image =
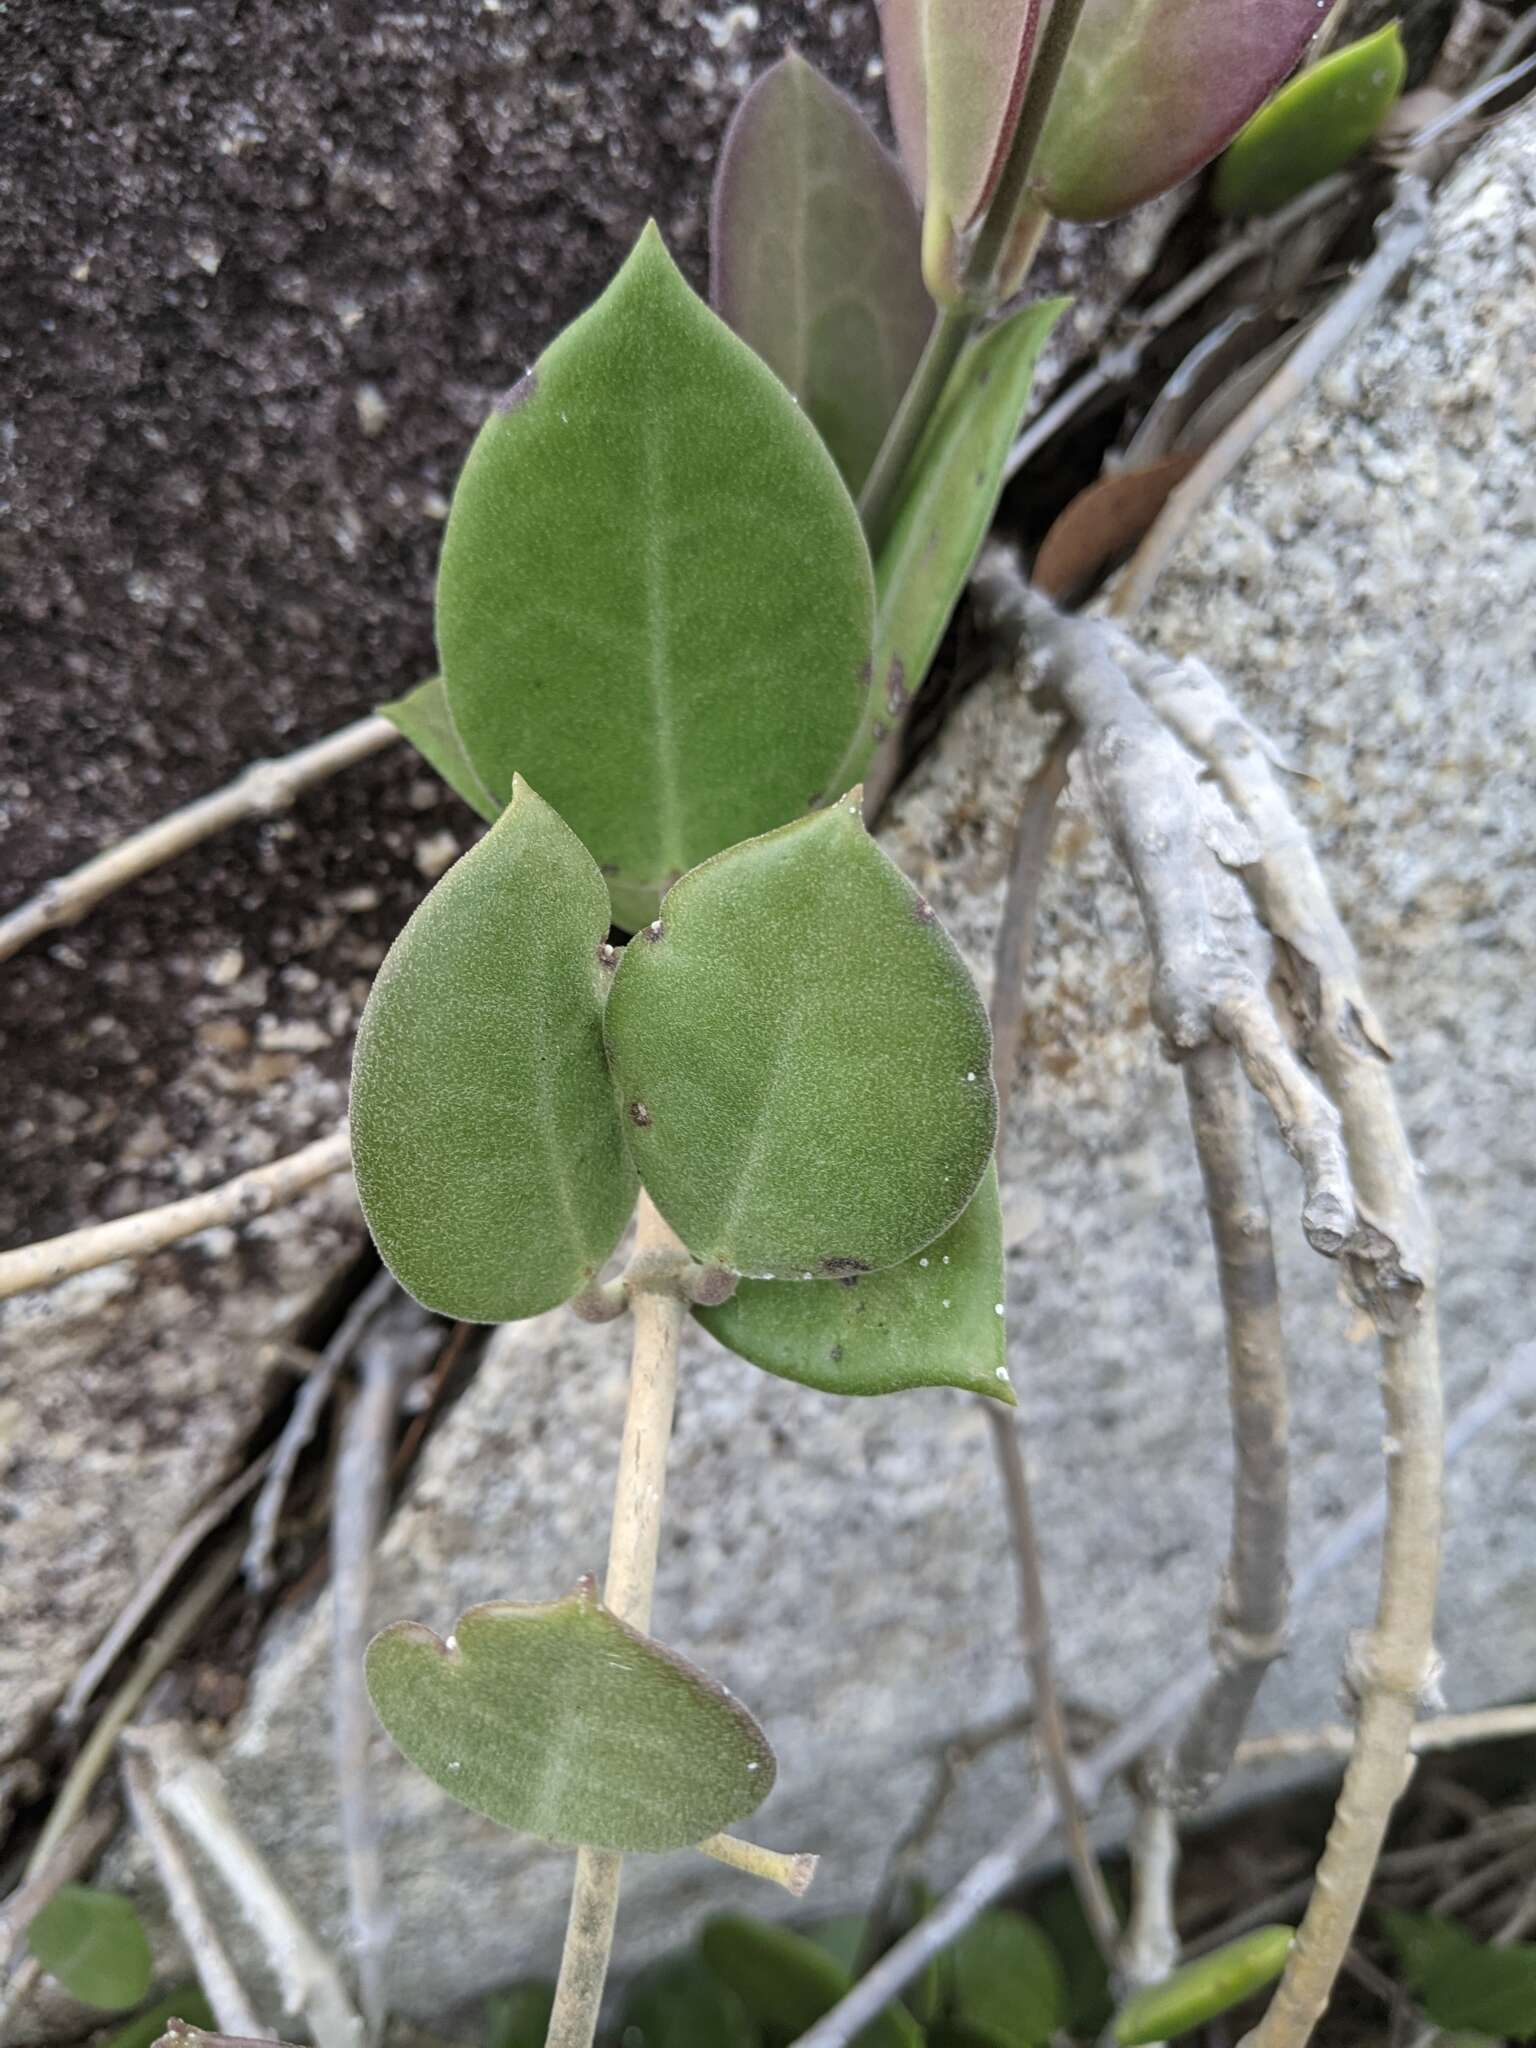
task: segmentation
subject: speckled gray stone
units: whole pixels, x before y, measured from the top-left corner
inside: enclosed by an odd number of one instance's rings
[[[1527,111],[1484,145],[1442,194],[1433,237],[1404,292],[1201,520],[1168,579],[1148,630],[1216,662],[1307,781],[1297,784],[1396,1043],[1403,1098],[1441,1212],[1449,1390],[1459,1402],[1531,1327],[1532,743],[1536,513],[1530,481],[1536,113]],[[1201,1642],[1225,1536],[1228,1478],[1220,1320],[1179,1085],[1147,1029],[1145,959],[1130,891],[1074,797],[1046,886],[1005,1195],[1011,1336],[1067,1692],[1110,1713],[1128,1709]],[[740,1693],[780,1749],[781,1781],[752,1831],[775,1845],[823,1852],[815,1902],[834,1912],[866,1897],[883,1852],[916,1803],[937,1738],[1021,1702],[1003,1524],[980,1414],[946,1392],[850,1404],[777,1383],[696,1340],[688,1347],[655,1612],[656,1631]],[[509,1333],[429,1451],[381,1550],[377,1610],[448,1626],[463,1603],[494,1596],[547,1598],[602,1561],[621,1400],[620,1336],[557,1317]],[[519,1971],[553,1969],[570,1863],[467,1816],[401,1763],[380,1736],[372,1757],[398,1925],[390,1962],[397,1998],[423,2017]],[[885,838],[987,979],[1013,797],[1037,755],[1040,728],[1009,681],[976,690],[895,808]],[[1529,1424],[1513,1416],[1469,1455],[1452,1480],[1442,1633],[1447,1700],[1462,1708],[1527,1689],[1536,1661],[1536,1555],[1526,1514],[1536,1463]],[[227,1758],[234,1799],[322,1934],[342,1936],[326,1725],[325,1608],[273,1644]],[[1296,1383],[1296,1552],[1303,1555],[1374,1487],[1382,1460],[1372,1344],[1298,1234],[1296,1177],[1270,1146]],[[1263,1696],[1262,1726],[1332,1716],[1346,1632],[1371,1614],[1374,1563],[1368,1556],[1329,1585]],[[619,1949],[627,1962],[683,1935],[708,1903],[774,1911],[778,1897],[684,1855],[631,1865]],[[928,1875],[942,1883],[992,1839],[1026,1790],[1026,1759],[1008,1747],[971,1774],[932,1847]]]

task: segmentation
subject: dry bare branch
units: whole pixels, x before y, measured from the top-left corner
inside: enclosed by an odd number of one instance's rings
[[[197,1751],[187,1731],[177,1723],[165,1722],[135,1730],[129,1740],[149,1766],[156,1801],[206,1857],[233,1894],[248,1925],[259,1940],[278,1984],[286,2013],[303,2015],[319,2048],[360,2048],[364,2030],[335,1966],[306,1927],[233,1812],[217,1769]]]
[[[71,1276],[123,1259],[149,1255],[213,1227],[240,1225],[296,1198],[310,1187],[350,1166],[349,1136],[345,1127],[293,1154],[240,1175],[218,1187],[178,1201],[0,1253],[0,1299],[53,1286]]]
[[[1488,1743],[1536,1736],[1536,1704],[1525,1704],[1461,1714],[1444,1714],[1415,1725],[1409,1745],[1415,1755],[1430,1754]],[[1291,1730],[1250,1738],[1240,1744],[1235,1761],[1241,1767],[1326,1756],[1347,1756],[1354,1744],[1355,1732],[1351,1725],[1340,1723],[1309,1729]]]
[[[189,1861],[157,1804],[153,1777],[145,1761],[130,1750],[123,1760],[122,1777],[132,1818],[149,1849],[172,1917],[184,1940],[196,1974],[222,2033],[270,2040],[271,2032],[260,2023],[204,1904]]]
[[[56,880],[0,920],[0,961],[48,931],[74,924],[106,897],[221,830],[243,820],[273,815],[291,805],[302,791],[402,738],[398,729],[383,718],[370,715],[285,757],[251,763],[228,786],[169,814]]]

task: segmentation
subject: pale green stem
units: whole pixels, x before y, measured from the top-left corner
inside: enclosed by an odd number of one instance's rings
[[[617,1617],[643,1633],[649,1626],[677,1382],[678,1346],[687,1307],[676,1284],[677,1263],[688,1255],[645,1194],[641,1193],[635,1249],[627,1276],[634,1326],[632,1364],[614,1504],[603,1604]],[[566,1938],[546,2048],[592,2048],[611,1952],[621,1873],[620,1854],[585,1848],[578,1853]]]
[[[912,460],[929,423],[937,409],[957,361],[978,324],[978,313],[968,308],[940,308],[922,354],[861,493],[859,507],[872,557],[878,558],[899,513]]]

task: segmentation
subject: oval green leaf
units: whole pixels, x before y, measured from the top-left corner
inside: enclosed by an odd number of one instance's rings
[[[360,1022],[353,1071],[351,1114],[353,1156],[362,1210],[382,1256],[403,1286],[431,1309],[472,1322],[508,1321],[534,1315],[581,1291],[613,1251],[637,1194],[601,1042],[608,899],[591,857],[561,819],[518,779],[511,804],[491,831],[445,875],[411,918],[382,965]]]
[[[934,314],[921,275],[918,216],[902,175],[852,102],[793,51],[761,77],[744,97],[727,133],[716,177],[711,226],[711,294],[717,311],[781,378],[820,432],[852,494],[861,488],[922,351]]]
[[[1137,1992],[1123,2005],[1113,2024],[1114,2040],[1123,2048],[1166,2040],[1199,2027],[1247,1998],[1280,1975],[1294,1938],[1294,1929],[1272,1924],[1255,1930],[1172,1972],[1164,1981]]]
[[[1368,145],[1402,90],[1408,61],[1396,21],[1328,56],[1290,82],[1246,124],[1221,159],[1212,186],[1212,204],[1218,212],[1230,215],[1267,214],[1348,163]]]
[[[644,1970],[631,1984],[625,1996],[616,2036],[620,2048],[759,2048],[760,2036],[734,1992],[696,1954],[688,1953],[664,1958]],[[541,2033],[533,2048],[541,2048],[545,2037]]]
[[[1081,221],[1110,219],[1169,189],[1213,159],[1294,68],[1322,18],[1317,0],[1165,0],[1128,7],[1125,0],[1086,0],[1033,164],[1031,182],[1048,211],[1060,218]]]
[[[759,2024],[785,2038],[796,2038],[832,2008],[854,1983],[850,1973],[813,1941],[782,1926],[727,1913],[706,1922],[699,1940],[706,1962]],[[893,2004],[855,2038],[854,2048],[922,2048],[922,2032],[901,2005]]]
[[[884,1271],[810,1283],[742,1280],[730,1300],[718,1307],[694,1309],[695,1316],[716,1339],[750,1362],[782,1378],[834,1394],[878,1395],[922,1387],[953,1386],[1014,1405],[1006,1364],[1001,1226],[996,1170],[992,1165],[963,1215],[924,1252]]]
[[[1043,2048],[1064,2022],[1065,1988],[1061,1967],[1046,1936],[1033,1921],[1017,1913],[1002,1910],[984,1913],[958,1938],[951,1952],[954,2016],[977,2037],[997,2048]]]
[[[651,226],[601,299],[552,344],[479,433],[455,493],[437,583],[437,633],[452,718],[477,773],[497,800],[509,792],[515,770],[535,783],[593,853],[609,880],[615,919],[632,930],[650,916],[668,882],[724,847],[798,816],[827,783],[862,709],[872,632],[872,573],[854,505],[815,429],[774,375],[689,289]]]
[[[439,677],[424,681],[400,698],[380,705],[377,714],[392,722],[448,785],[488,823],[494,823],[502,809],[477,776],[452,721],[443,680]]]
[[[776,1771],[772,1750],[757,1723],[728,1693],[687,1662],[610,1615],[585,1580],[574,1594],[545,1605],[487,1604],[466,1611],[446,1644],[419,1623],[396,1622],[373,1639],[366,1656],[367,1686],[379,1719],[405,1756],[459,1803],[504,1825],[565,1846],[656,1852],[694,1845],[755,1810],[771,1788]]]
[[[651,1198],[696,1258],[760,1279],[835,1279],[899,1264],[944,1232],[970,1201],[990,1158],[997,1119],[986,1014],[959,954],[922,899],[862,828],[856,794],[826,811],[728,851],[688,875],[666,898],[662,918],[626,947],[605,1012],[608,1044],[632,1152]]]
[[[913,477],[879,561],[873,686],[860,727],[839,770],[839,781],[852,781],[864,773],[875,745],[900,723],[933,658],[991,524],[1002,489],[1005,462],[1024,413],[1041,347],[1069,301],[1058,298],[1028,306],[996,326],[964,355],[914,462]]]
[[[147,1993],[153,1976],[149,1941],[132,1903],[124,1896],[71,1882],[61,1887],[28,1925],[28,1944],[35,1958],[73,1999],[100,2010],[117,2011],[137,2005]]]

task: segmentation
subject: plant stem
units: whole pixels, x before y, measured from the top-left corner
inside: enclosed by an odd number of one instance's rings
[[[1041,33],[1009,152],[966,264],[966,290],[989,311],[997,304],[1000,282],[1008,295],[1022,283],[1028,259],[1013,281],[999,280],[999,267],[1019,240],[1019,229],[1027,209],[1037,216],[1033,230],[1037,239],[1047,217],[1027,199],[1029,177],[1071,43],[1087,0],[1055,0]]]
[[[813,1854],[774,1851],[727,1834],[719,1833],[697,1845],[699,1852],[727,1866],[776,1885],[798,1897],[803,1895],[813,1880],[819,1859]]]
[[[913,456],[939,404],[951,373],[978,323],[978,315],[969,308],[940,308],[911,380],[860,495],[859,508],[872,557],[878,559],[900,509]]]
[[[687,1262],[687,1253],[643,1191],[640,1197],[635,1249],[627,1276],[634,1325],[631,1373],[615,1494],[604,1602],[610,1612],[641,1632],[649,1628],[666,1477],[666,1461],[675,1405],[679,1340],[687,1308],[675,1285],[678,1261]],[[618,1853],[585,1848],[578,1852],[568,1925],[546,2048],[592,2048],[611,1952],[622,1862]],[[647,1285],[649,1266],[660,1284]]]

